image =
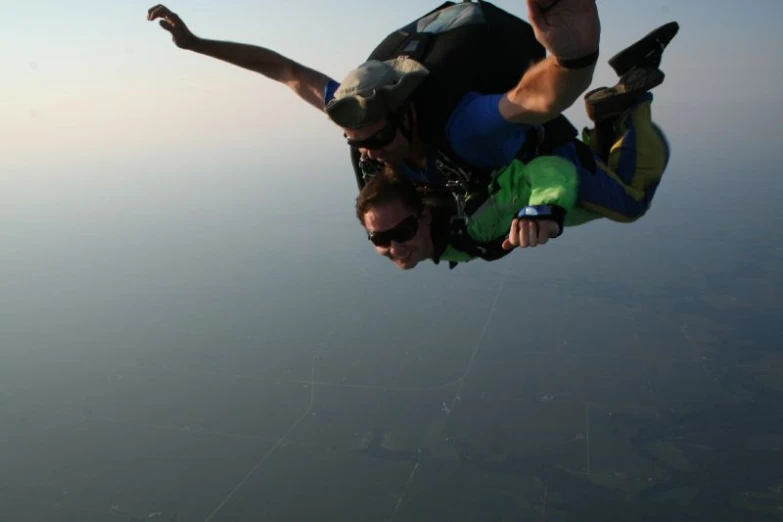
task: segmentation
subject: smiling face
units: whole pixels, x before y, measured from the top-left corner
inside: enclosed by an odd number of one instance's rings
[[[371,206],[363,215],[363,222],[369,238],[373,243],[377,252],[381,255],[388,258],[398,267],[405,270],[412,269],[421,261],[431,258],[433,253],[433,244],[430,231],[431,215],[428,209],[424,209],[420,214],[406,205],[400,199],[396,199]]]
[[[421,194],[414,185],[403,175],[391,168],[387,168],[384,172],[373,176],[361,190],[356,201],[356,216],[364,227],[370,240],[379,254],[389,259],[402,269],[413,269],[419,262],[433,257],[434,251],[431,229],[432,217],[431,209],[425,206]]]

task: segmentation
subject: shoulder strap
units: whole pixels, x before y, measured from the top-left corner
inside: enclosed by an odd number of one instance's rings
[[[531,24],[487,1],[472,2],[465,0],[460,2],[447,1],[389,35],[373,50],[368,59],[386,60],[402,55],[410,56],[430,68],[430,75],[414,94],[412,99],[418,118],[417,128],[423,140],[440,151],[441,166],[445,169],[444,175],[456,182],[465,177],[472,188],[485,186],[491,179],[492,171],[471,167],[461,162],[445,143],[444,132],[445,126],[454,108],[464,95],[471,91],[488,94],[508,91],[514,87],[530,64],[546,57],[546,51],[536,39]],[[518,157],[528,160],[578,136],[578,131],[561,115],[542,126],[544,133],[539,139],[527,141],[528,146],[519,152]],[[359,189],[364,185],[364,178],[374,173],[372,161],[364,161],[354,149],[351,155]]]

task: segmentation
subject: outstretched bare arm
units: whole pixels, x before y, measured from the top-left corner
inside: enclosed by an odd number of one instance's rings
[[[242,68],[256,72],[289,87],[302,99],[319,110],[324,108],[324,88],[330,78],[322,73],[298,63],[274,51],[256,45],[206,39],[195,36],[177,14],[162,5],[158,5],[148,10],[148,20],[160,19],[159,25],[171,34],[175,44],[180,48],[218,59]]]

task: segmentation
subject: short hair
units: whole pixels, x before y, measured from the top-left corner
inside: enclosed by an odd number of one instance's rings
[[[435,212],[443,212],[447,215],[454,214],[457,210],[455,200],[451,192],[444,187],[440,187],[421,185],[417,186],[404,174],[392,167],[386,166],[383,171],[373,176],[362,188],[356,200],[356,216],[364,227],[364,216],[371,208],[399,201],[408,208],[418,214],[423,212],[427,208]]]
[[[381,172],[373,176],[362,188],[356,200],[356,215],[359,221],[364,225],[364,216],[371,208],[398,201],[416,213],[420,213],[424,206],[421,194],[417,191],[416,186],[403,175],[390,168],[386,168]]]

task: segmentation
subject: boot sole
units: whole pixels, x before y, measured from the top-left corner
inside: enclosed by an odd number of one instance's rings
[[[665,49],[679,31],[679,24],[676,22],[670,22],[652,31],[638,41],[627,48],[621,51],[608,60],[608,64],[614,69],[618,76],[622,76],[634,68],[648,66],[659,67],[662,54]]]
[[[596,122],[612,116],[618,115],[625,111],[637,97],[663,83],[665,75],[660,69],[648,70],[643,74],[639,74],[637,78],[630,78],[628,82],[621,81],[618,85],[610,89],[598,89],[588,94],[585,99],[588,110],[588,116]]]

